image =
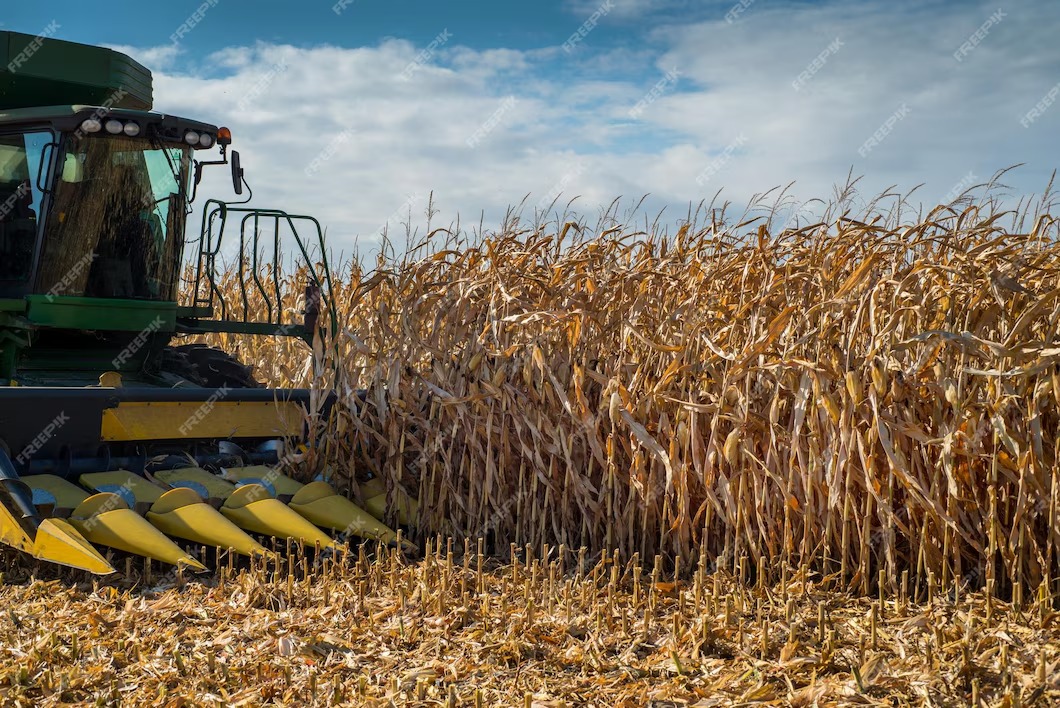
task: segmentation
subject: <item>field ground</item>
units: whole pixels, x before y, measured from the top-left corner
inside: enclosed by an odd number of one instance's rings
[[[94,584],[66,574],[45,579],[9,563],[0,592],[0,701],[5,705],[119,704],[190,705],[334,704],[363,705],[708,706],[715,705],[969,705],[974,693],[982,705],[1060,705],[1060,636],[1056,611],[1036,600],[1018,609],[994,597],[937,591],[918,600],[859,598],[829,588],[819,579],[797,577],[764,589],[741,584],[725,572],[694,572],[679,585],[605,561],[578,563],[521,559],[503,566],[459,548],[410,562],[393,554],[326,560],[304,579],[305,559],[267,568],[226,569],[203,580],[155,576],[146,584],[141,567],[125,578]]]

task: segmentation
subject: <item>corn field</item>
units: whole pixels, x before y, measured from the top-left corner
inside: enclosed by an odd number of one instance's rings
[[[856,216],[841,197],[815,223],[786,225],[768,211],[733,218],[713,205],[670,230],[656,223],[626,224],[610,209],[595,229],[568,219],[531,226],[512,216],[498,232],[475,237],[433,227],[399,259],[381,259],[368,271],[355,260],[335,270],[338,338],[318,345],[315,361],[299,343],[219,337],[271,384],[333,386],[355,412],[333,420],[323,436],[323,456],[356,498],[358,476],[367,471],[420,494],[420,534],[486,540],[491,549],[547,544],[628,558],[661,556],[668,569],[704,557],[711,566],[778,580],[785,569],[810,569],[862,594],[958,584],[1008,594],[1057,590],[1060,485],[1056,483],[1060,348],[1057,341],[1060,247],[1049,201],[1004,212],[995,200],[958,203],[910,218],[875,201]],[[286,277],[294,317],[304,277]],[[365,406],[353,405],[357,390],[367,391]]]
[[[274,542],[275,557],[240,562],[218,549],[214,574],[193,579],[126,557],[124,573],[89,583],[77,572],[0,556],[0,697],[5,705],[222,705],[625,706],[1054,705],[1060,700],[1056,469],[1060,402],[1060,346],[1057,342],[1060,248],[1049,202],[1005,212],[993,201],[959,203],[910,218],[872,203],[854,216],[844,193],[814,224],[788,223],[760,203],[738,218],[712,206],[672,228],[606,213],[595,227],[569,217],[530,225],[512,216],[496,234],[432,228],[400,258],[380,258],[369,270],[354,258],[334,271],[335,334],[314,342],[216,335],[211,342],[238,354],[268,385],[334,391],[339,404],[313,427],[301,474],[326,473],[356,500],[371,475],[419,495],[420,515],[410,533],[422,556],[368,543],[326,555]],[[300,321],[308,270],[283,273],[286,322]],[[238,267],[223,276],[225,298],[243,305]],[[260,318],[264,303],[251,292],[241,317]]]

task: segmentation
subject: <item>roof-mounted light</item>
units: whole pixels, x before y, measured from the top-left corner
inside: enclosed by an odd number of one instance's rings
[[[232,134],[229,128],[225,127],[221,127],[218,131],[217,136],[217,143],[222,146],[229,146],[232,142]]]
[[[194,131],[188,131],[185,136],[185,142],[190,145],[194,146],[199,143],[200,137],[198,133]]]
[[[214,144],[214,138],[210,135],[206,133],[200,135],[199,143],[200,147],[209,148]]]
[[[99,119],[94,118],[90,118],[83,121],[81,125],[81,131],[86,134],[97,133],[102,130],[102,125]]]
[[[105,128],[108,133],[116,135],[122,133],[124,127],[121,121],[111,119],[106,122]]]
[[[124,125],[124,132],[126,136],[131,137],[135,137],[139,135],[141,131],[140,127],[137,123],[133,122],[129,122]]]

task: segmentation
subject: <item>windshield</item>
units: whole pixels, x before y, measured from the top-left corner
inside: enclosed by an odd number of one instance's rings
[[[45,233],[40,272],[39,290],[55,295],[146,299],[174,301],[186,213],[185,207],[191,151],[188,147],[157,146],[145,139],[70,136],[66,140],[58,165],[59,173]]]

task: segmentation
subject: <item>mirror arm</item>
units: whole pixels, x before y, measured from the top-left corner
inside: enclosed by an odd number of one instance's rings
[[[222,155],[224,159],[217,161],[195,161],[195,169],[194,174],[193,189],[189,204],[193,203],[197,194],[197,190],[202,178],[203,167],[210,165],[225,165],[229,164],[226,152],[222,145]]]
[[[245,204],[250,202],[253,197],[253,193],[252,189],[247,181],[243,177],[242,182],[245,187],[246,187],[247,197],[239,201],[235,201],[227,202],[227,204],[234,205]]]

